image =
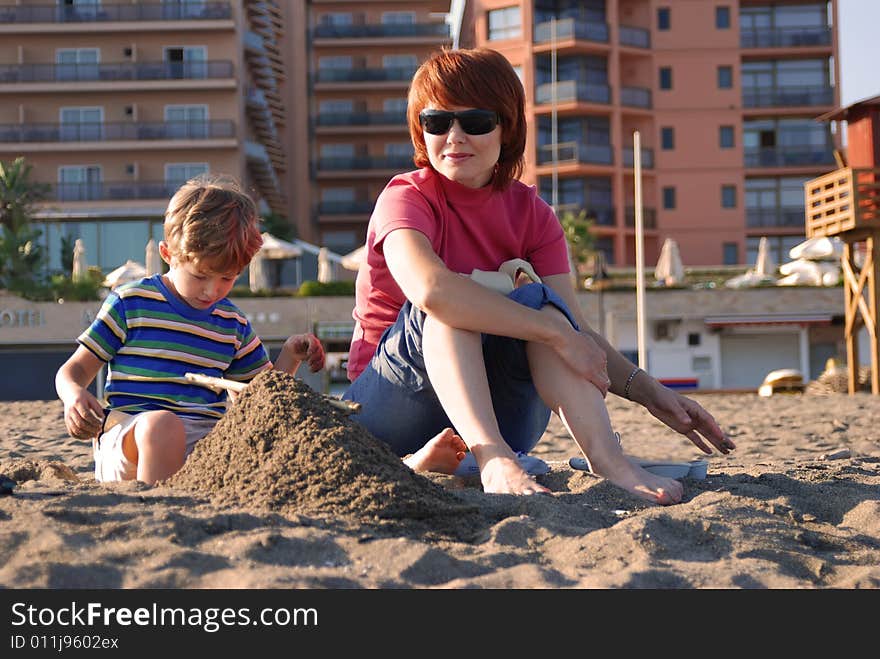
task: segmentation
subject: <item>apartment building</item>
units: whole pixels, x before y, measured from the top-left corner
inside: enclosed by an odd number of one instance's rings
[[[32,180],[49,185],[50,197],[38,206],[37,222],[47,246],[50,270],[61,269],[61,239],[83,238],[88,262],[108,270],[131,258],[143,262],[145,245],[151,237],[161,240],[163,213],[169,197],[187,179],[204,172],[229,174],[239,179],[258,201],[263,211],[286,217],[289,213],[282,183],[286,171],[284,82],[285,65],[280,38],[286,27],[278,1],[153,0],[145,2],[108,2],[101,0],[0,0],[0,160],[24,156],[33,167]]]
[[[451,45],[450,30],[445,18],[450,6],[449,0],[309,0],[289,4],[289,23],[295,27],[289,38],[289,58],[294,68],[289,99],[292,110],[292,138],[287,142],[292,163],[289,182],[300,237],[326,246],[338,253],[348,253],[364,242],[366,226],[376,198],[393,174],[413,169],[412,149],[405,117],[407,88],[418,65],[432,52]]]
[[[561,212],[585,209],[594,222],[597,244],[611,264],[632,265],[635,253],[633,151],[633,131],[640,132],[646,260],[653,262],[665,237],[677,239],[685,265],[754,263],[759,238],[767,235],[779,261],[787,259],[787,249],[804,239],[803,182],[835,167],[836,134],[814,118],[839,105],[835,0],[533,0],[477,0],[468,4],[466,44],[497,48],[522,72],[530,118],[529,165],[523,177]]]

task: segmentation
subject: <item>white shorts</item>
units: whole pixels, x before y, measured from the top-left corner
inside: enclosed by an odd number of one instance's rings
[[[123,439],[128,432],[132,430],[137,422],[146,412],[132,415],[123,422],[112,427],[93,441],[93,452],[95,464],[95,479],[100,482],[131,480],[136,479],[137,464],[130,461],[125,455],[123,449]],[[217,419],[195,419],[183,417],[179,417],[183,423],[186,437],[186,448],[185,457],[189,457],[196,443],[204,437],[216,425]]]

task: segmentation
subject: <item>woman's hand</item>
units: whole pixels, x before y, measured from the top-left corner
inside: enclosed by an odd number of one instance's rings
[[[710,413],[705,410],[700,404],[654,381],[656,385],[644,406],[654,416],[672,429],[686,436],[696,446],[705,453],[712,454],[712,449],[707,445],[707,441],[724,455],[737,447],[723,431]]]
[[[576,373],[597,387],[605,398],[611,383],[608,375],[607,364],[607,353],[586,333],[573,330],[566,320],[568,331],[564,332],[562,341],[554,345],[554,349],[568,367]]]
[[[64,401],[64,419],[66,428],[71,436],[78,439],[86,439],[96,437],[101,431],[103,425],[104,413],[100,402],[86,388],[80,388],[75,395]]]

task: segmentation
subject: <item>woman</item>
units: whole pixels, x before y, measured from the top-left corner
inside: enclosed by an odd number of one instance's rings
[[[418,170],[394,177],[379,196],[368,228],[366,257],[356,283],[355,331],[349,356],[351,386],[343,397],[362,403],[363,411],[355,418],[400,455],[414,470],[453,473],[467,449],[473,453],[485,492],[523,494],[546,492],[523,468],[515,455],[529,453],[546,429],[551,410],[557,412],[596,473],[636,495],[665,505],[681,501],[681,483],[651,474],[627,459],[615,438],[603,399],[608,391],[641,403],[657,418],[684,435],[705,452],[712,453],[705,440],[724,454],[735,447],[701,405],[668,389],[627,360],[584,323],[571,281],[564,234],[552,210],[531,188],[515,180],[522,168],[526,136],[523,87],[508,60],[492,49],[440,51],[424,63],[415,74],[408,97],[408,120]],[[474,270],[492,271],[515,257],[529,262],[543,283],[526,283],[505,296],[469,278]]]

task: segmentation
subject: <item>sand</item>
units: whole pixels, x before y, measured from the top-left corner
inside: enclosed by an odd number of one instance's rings
[[[519,497],[482,494],[477,478],[415,476],[357,426],[305,390],[268,377],[264,386],[253,385],[189,460],[181,474],[155,488],[137,483],[97,484],[93,479],[89,444],[66,435],[59,401],[0,402],[0,587],[21,588],[877,588],[880,581],[880,396],[781,394],[765,399],[751,394],[694,395],[719,420],[739,446],[731,455],[711,457],[706,481],[685,480],[685,502],[672,508],[649,505],[588,473],[570,470],[566,460],[578,453],[555,416],[535,454],[552,464],[552,471],[539,479],[554,492],[549,496]],[[628,454],[644,458],[688,460],[701,455],[688,441],[665,428],[644,410],[611,395],[608,408]]]

